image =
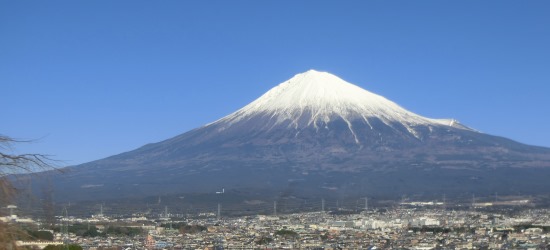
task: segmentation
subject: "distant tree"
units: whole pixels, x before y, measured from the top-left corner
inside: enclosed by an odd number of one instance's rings
[[[49,245],[44,248],[44,250],[68,250],[82,250],[84,249],[80,246],[75,244],[71,244],[69,245]]]
[[[207,227],[199,225],[181,225],[179,229],[179,232],[182,234],[195,234],[207,230]]]
[[[40,240],[53,241],[54,237],[52,233],[49,231],[45,231],[41,230],[39,231],[27,231],[28,234],[33,238],[37,240]]]
[[[280,236],[286,238],[296,238],[298,237],[298,233],[294,232],[295,231],[284,229],[282,229],[275,232],[275,235]]]
[[[107,235],[126,236],[133,237],[144,233],[144,231],[143,230],[139,228],[127,227],[118,227],[110,226],[105,230],[105,234]]]
[[[100,233],[96,227],[93,227],[88,230],[83,232],[81,236],[86,237],[94,237],[103,236],[106,234],[104,233]]]
[[[10,175],[25,173],[30,173],[39,170],[55,169],[53,162],[47,155],[39,154],[18,154],[14,153],[14,144],[28,142],[14,139],[4,135],[0,135],[0,207],[5,208],[12,203],[17,191],[13,184],[14,178],[10,178]],[[0,222],[0,249],[18,249],[14,241],[24,233],[24,231],[11,224]]]
[[[273,240],[272,238],[263,236],[259,238],[256,242],[258,245],[266,245],[272,242]]]
[[[100,233],[95,225],[91,225],[80,223],[76,223],[71,225],[68,227],[68,232],[71,233],[75,234],[76,236],[89,237],[93,237],[102,236],[105,234]]]

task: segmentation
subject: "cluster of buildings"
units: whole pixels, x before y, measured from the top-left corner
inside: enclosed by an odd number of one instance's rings
[[[85,249],[164,249],[550,249],[550,210],[540,209],[475,211],[471,210],[452,211],[440,209],[410,207],[387,210],[372,210],[359,213],[338,215],[334,213],[316,212],[279,215],[263,215],[226,218],[218,218],[215,213],[199,216],[174,219],[155,216],[129,216],[115,219],[106,217],[96,218],[67,218],[67,223],[91,223],[101,231],[110,225],[132,228],[139,228],[141,233],[134,236],[106,235],[94,237],[85,237],[57,232],[55,240],[69,242],[80,245]]]

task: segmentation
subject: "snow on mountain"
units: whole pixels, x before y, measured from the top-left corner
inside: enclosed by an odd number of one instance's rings
[[[474,131],[451,119],[432,119],[419,116],[380,96],[362,89],[328,73],[310,70],[282,83],[241,109],[215,122],[162,141],[145,145],[138,149],[70,168],[67,175],[57,177],[48,183],[56,185],[57,197],[80,199],[98,199],[182,193],[213,193],[223,187],[229,187],[247,199],[257,199],[250,195],[271,192],[278,195],[287,191],[298,192],[296,197],[319,197],[348,195],[359,197],[370,195],[401,197],[404,193],[439,194],[443,192],[460,194],[476,192],[525,193],[550,190],[550,182],[546,181],[550,172],[550,149],[526,145],[504,138]],[[336,188],[327,195],[326,185]]]
[[[417,134],[414,127],[418,125],[447,126],[463,129],[472,130],[453,119],[432,119],[423,117],[406,110],[395,103],[379,95],[370,92],[345,81],[338,77],[329,73],[311,70],[299,74],[273,88],[251,103],[239,110],[211,124],[223,124],[225,128],[229,127],[233,124],[259,115],[270,118],[275,124],[289,123],[289,127],[300,129],[311,126],[317,128],[325,128],[330,121],[341,118],[347,123],[350,131],[355,134],[352,125],[352,121],[361,120],[373,128],[369,122],[369,118],[377,118],[390,127],[396,122],[402,124],[415,138]]]

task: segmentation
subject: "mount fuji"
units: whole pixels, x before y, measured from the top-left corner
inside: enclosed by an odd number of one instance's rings
[[[214,192],[224,187],[227,191],[257,190],[279,192],[290,189],[297,195],[353,196],[372,195],[396,197],[406,194],[422,194],[426,195],[484,193],[545,193],[550,189],[550,149],[526,145],[504,138],[481,133],[452,119],[431,119],[410,112],[389,100],[345,81],[329,73],[311,70],[297,75],[273,88],[251,103],[231,114],[218,120],[164,141],[145,145],[135,150],[77,166],[67,168],[68,172],[55,177],[55,190],[65,199],[101,199],[185,193]]]

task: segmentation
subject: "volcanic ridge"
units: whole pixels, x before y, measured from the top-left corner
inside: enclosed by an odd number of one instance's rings
[[[312,70],[297,75],[273,88],[251,103],[231,114],[216,121],[161,142],[149,144],[135,150],[69,168],[69,172],[56,178],[56,189],[68,199],[77,199],[85,192],[88,199],[99,199],[163,194],[213,192],[224,187],[230,191],[268,190],[275,193],[290,189],[297,195],[310,196],[350,196],[373,195],[398,197],[404,194],[462,194],[474,192],[485,193],[547,192],[550,188],[547,181],[550,171],[550,149],[526,145],[501,137],[481,133],[464,125],[453,119],[431,119],[410,112],[389,100],[345,81],[329,73]],[[71,185],[79,188],[66,189]]]

